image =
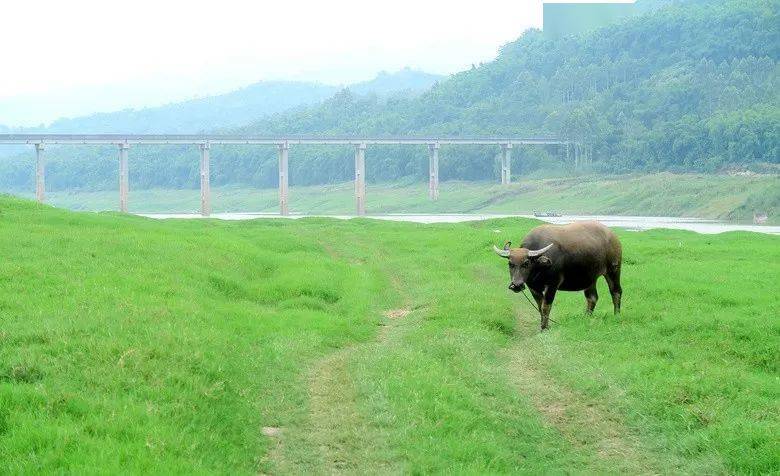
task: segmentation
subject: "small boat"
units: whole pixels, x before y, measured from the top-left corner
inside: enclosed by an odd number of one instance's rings
[[[563,215],[562,214],[555,212],[542,212],[534,211],[533,213],[534,217],[541,218],[560,217]]]
[[[759,225],[763,225],[767,222],[768,216],[766,213],[754,213],[753,218],[754,224]]]

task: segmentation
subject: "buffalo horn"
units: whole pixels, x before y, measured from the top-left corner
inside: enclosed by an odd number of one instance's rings
[[[500,249],[494,245],[493,246],[495,253],[504,258],[509,258],[510,254],[510,251],[508,250],[504,250]]]
[[[528,252],[528,256],[531,257],[535,257],[541,255],[550,249],[553,245],[553,243],[552,243],[538,250],[529,250]]]

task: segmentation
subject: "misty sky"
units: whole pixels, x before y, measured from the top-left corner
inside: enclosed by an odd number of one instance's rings
[[[378,2],[350,0],[313,1],[291,0],[270,2],[229,0],[203,2],[170,0],[97,1],[4,0],[0,33],[4,67],[0,77],[0,125],[36,125],[59,117],[159,104],[223,92],[260,80],[283,79],[345,84],[371,78],[380,70],[394,71],[407,66],[435,73],[452,73],[495,57],[499,46],[518,37],[525,29],[542,25],[542,0],[428,1],[399,0]]]

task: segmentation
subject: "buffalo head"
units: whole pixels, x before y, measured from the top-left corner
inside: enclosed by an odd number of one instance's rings
[[[527,283],[530,276],[539,271],[539,267],[550,266],[551,260],[543,254],[553,247],[552,243],[538,250],[530,250],[526,248],[511,248],[511,242],[507,242],[502,250],[494,245],[494,251],[500,256],[508,260],[510,273],[510,282],[509,289],[517,293],[525,289]]]

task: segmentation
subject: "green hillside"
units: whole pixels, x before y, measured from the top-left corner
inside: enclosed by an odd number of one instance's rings
[[[613,172],[631,170],[688,170],[707,171],[769,163],[775,172],[780,159],[780,99],[777,61],[780,56],[780,4],[777,0],[733,1],[673,5],[585,36],[549,41],[538,31],[527,31],[520,39],[504,46],[495,61],[451,77],[418,99],[386,105],[343,94],[318,107],[262,120],[240,131],[282,134],[318,133],[323,134],[520,135],[569,137],[583,142],[592,170]],[[455,165],[442,170],[443,178],[480,179],[497,177],[497,150],[476,148],[453,151]],[[379,164],[373,171],[376,179],[390,179],[404,173],[422,178],[428,172],[424,151],[397,150],[377,152]],[[302,169],[291,179],[303,183],[334,175],[348,177],[335,152],[321,150],[299,159]],[[519,171],[547,167],[561,159],[561,150],[530,148],[514,151]],[[242,155],[236,154],[235,164],[242,164]]]
[[[523,299],[506,291],[507,266],[491,252],[492,244],[521,238],[535,222],[521,219],[435,226],[355,220],[346,222],[317,219],[241,222],[149,220],[131,216],[67,212],[0,196],[0,460],[4,474],[136,474],[501,473],[678,474],[771,474],[780,470],[778,435],[780,303],[774,290],[780,278],[779,238],[746,233],[711,236],[669,231],[619,232],[624,248],[624,314],[614,318],[608,296],[602,298],[593,316],[584,316],[582,293],[557,293],[551,330],[540,334],[538,317]]]

